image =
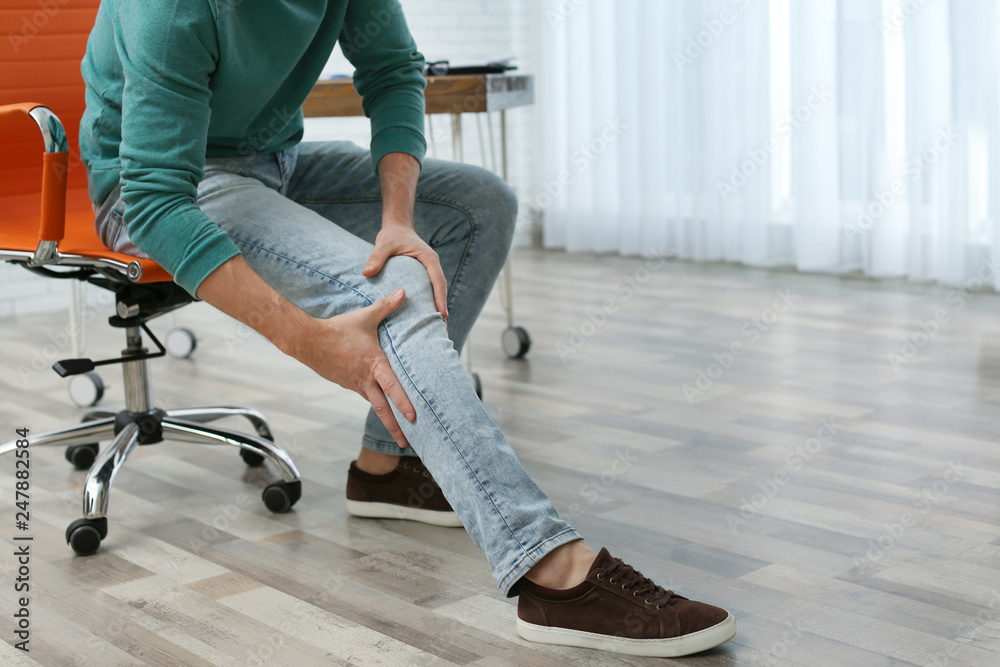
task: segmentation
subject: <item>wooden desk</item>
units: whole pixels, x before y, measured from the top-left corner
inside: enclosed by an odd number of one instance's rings
[[[534,79],[532,75],[487,74],[483,75],[436,76],[427,77],[428,84],[425,93],[427,114],[455,114],[500,111],[520,106],[531,105],[534,101]],[[303,112],[306,117],[363,116],[361,98],[354,89],[352,79],[331,79],[318,82],[303,105]]]
[[[459,162],[464,161],[462,137],[462,113],[500,113],[501,148],[500,175],[508,182],[508,158],[506,109],[534,104],[534,77],[530,75],[487,74],[483,75],[428,76],[425,92],[426,114],[447,114],[451,116],[453,159]],[[302,107],[305,117],[346,117],[363,116],[362,100],[355,90],[352,79],[338,78],[318,81]],[[527,354],[531,341],[526,330],[513,324],[512,280],[509,260],[504,264],[501,299],[508,325],[502,336],[502,347],[510,358],[520,358]],[[492,124],[489,125],[492,139]]]
[[[453,157],[456,161],[464,161],[461,126],[462,113],[483,113],[500,112],[501,140],[501,159],[500,174],[508,181],[506,109],[534,104],[534,77],[529,75],[486,74],[482,75],[428,76],[425,92],[426,114],[448,114],[452,117]],[[318,81],[302,107],[305,117],[340,117],[363,116],[362,101],[354,88],[352,79],[340,78]]]

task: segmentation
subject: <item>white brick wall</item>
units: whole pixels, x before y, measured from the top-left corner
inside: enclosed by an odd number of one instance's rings
[[[10,264],[0,263],[0,318],[13,316],[52,311],[68,308],[69,282],[45,278],[32,274],[24,269]]]
[[[521,73],[537,73],[537,29],[541,18],[538,0],[402,0],[407,19],[419,47],[429,60],[451,59],[510,54],[517,54]],[[0,264],[0,317],[64,309],[68,307],[69,290],[66,282],[39,277],[17,267]],[[538,131],[537,108],[523,108],[508,112],[510,181],[525,202],[533,193],[539,179]],[[367,119],[308,119],[305,140],[349,139],[365,146],[370,139]],[[483,159],[476,116],[466,114],[463,123],[463,141],[466,161],[487,166],[489,161]],[[451,159],[451,126],[447,116],[437,116],[432,119],[434,131],[434,156]],[[325,73],[350,74],[353,70],[337,49]],[[530,242],[534,222],[522,213],[516,243],[523,244]],[[495,125],[494,135],[499,140],[499,128]]]

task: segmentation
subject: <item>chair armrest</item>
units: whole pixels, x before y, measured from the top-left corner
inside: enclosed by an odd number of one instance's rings
[[[0,105],[0,122],[21,118],[26,118],[35,122],[41,132],[44,144],[39,239],[40,243],[30,264],[36,265],[44,264],[55,255],[58,242],[64,237],[68,164],[68,141],[62,124],[56,115],[43,105],[32,103]]]

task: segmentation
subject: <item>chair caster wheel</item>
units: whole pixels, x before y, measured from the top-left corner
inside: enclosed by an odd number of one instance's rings
[[[68,446],[65,451],[65,458],[73,465],[76,470],[89,470],[95,461],[99,451],[99,444],[87,444],[85,445],[76,445]]]
[[[482,401],[483,395],[483,389],[481,379],[478,373],[472,373],[472,379],[477,397]]]
[[[169,331],[164,341],[164,346],[168,354],[172,357],[179,359],[188,359],[196,349],[197,339],[193,331],[185,327],[176,327]]]
[[[241,457],[247,466],[252,467],[259,467],[263,465],[265,458],[264,456],[253,451],[245,449],[241,449],[240,454]]]
[[[67,542],[76,554],[82,556],[91,555],[99,549],[101,542],[107,535],[107,517],[96,519],[80,519],[75,521],[68,526],[66,533]]]
[[[508,357],[512,359],[519,359],[524,357],[529,351],[531,344],[531,340],[526,329],[519,326],[507,327],[503,332],[501,338],[501,342],[503,350]]]
[[[289,482],[282,481],[274,483],[266,487],[263,493],[262,498],[265,505],[272,513],[283,513],[289,511],[294,504],[298,501],[301,496],[301,481]]]
[[[96,405],[100,402],[104,395],[106,387],[101,378],[96,372],[88,372],[83,374],[74,376],[70,379],[67,388],[70,399],[77,407],[91,407]]]

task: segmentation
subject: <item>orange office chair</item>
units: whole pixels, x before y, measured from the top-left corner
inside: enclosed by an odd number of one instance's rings
[[[63,377],[89,372],[97,365],[122,363],[126,406],[123,411],[91,410],[78,425],[26,437],[29,445],[66,445],[66,457],[79,469],[88,469],[83,495],[83,518],[68,525],[66,540],[80,556],[96,552],[106,535],[110,486],[133,448],[168,439],[201,444],[224,444],[239,447],[244,461],[254,467],[270,461],[283,478],[265,487],[262,500],[271,512],[287,512],[301,496],[300,475],[286,452],[275,445],[265,418],[255,410],[228,406],[162,411],[153,405],[149,359],[165,355],[164,348],[146,326],[147,321],[194,301],[156,262],[110,251],[97,238],[84,168],[79,158],[76,136],[85,104],[80,64],[100,0],[77,0],[70,5],[23,0],[6,0],[0,12],[0,34],[7,36],[0,51],[0,260],[14,263],[49,278],[81,280],[116,293],[116,315],[109,319],[110,326],[125,329],[126,345],[121,358],[99,361],[72,359],[57,362],[52,368]],[[211,421],[232,416],[246,417],[257,432],[256,436],[208,425]],[[144,331],[159,350],[153,354],[142,346]],[[18,449],[18,439],[0,445],[0,454]],[[98,443],[108,440],[111,444],[100,452]],[[43,100],[47,105],[23,102],[27,99]]]

